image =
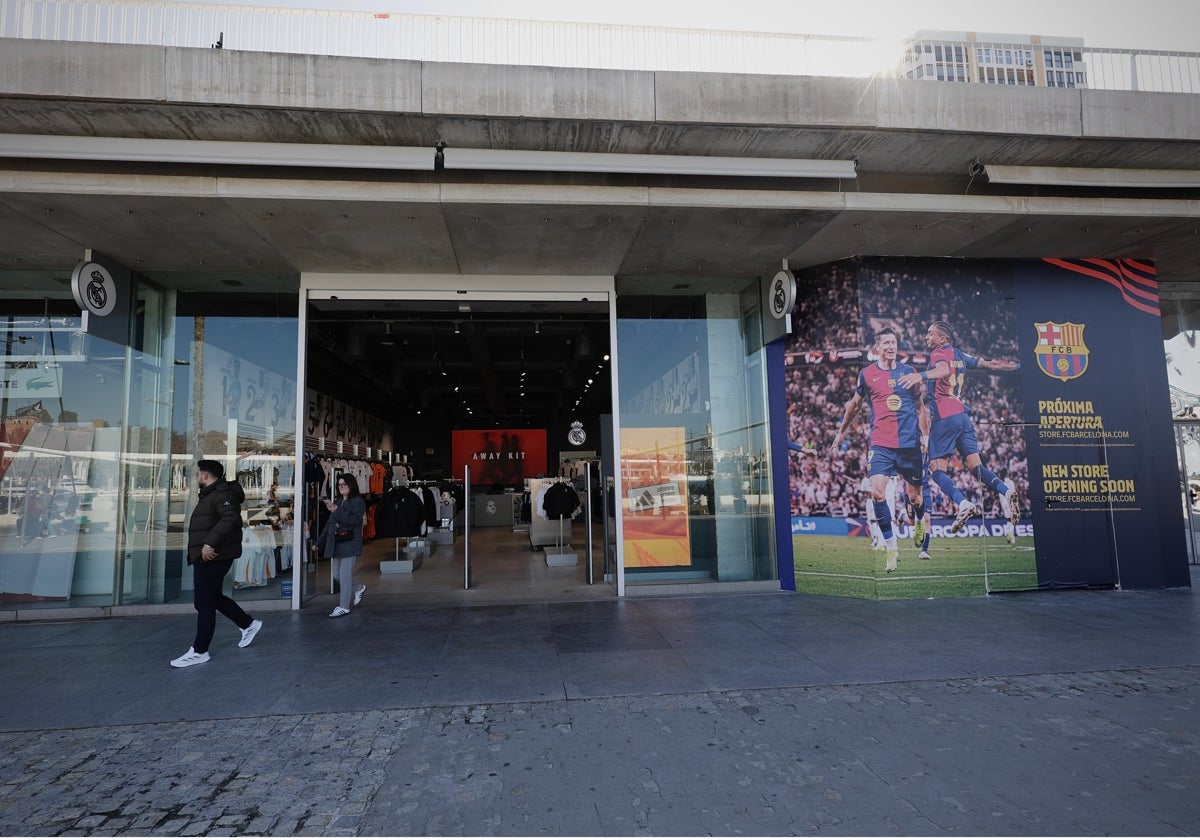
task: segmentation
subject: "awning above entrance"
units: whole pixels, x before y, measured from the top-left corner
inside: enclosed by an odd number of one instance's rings
[[[732,289],[775,268],[783,258],[797,268],[861,254],[964,257],[1037,258],[1048,256],[1129,257],[1158,260],[1162,280],[1200,278],[1199,201],[1183,198],[1119,198],[947,195],[764,189],[464,183],[383,183],[374,181],[17,170],[0,170],[0,226],[4,230],[2,283],[9,292],[41,289],[46,278],[65,280],[85,247],[99,250],[174,287],[215,290],[232,276],[247,275],[257,289],[295,288],[299,272],[518,275],[607,275],[638,280],[665,290]]]

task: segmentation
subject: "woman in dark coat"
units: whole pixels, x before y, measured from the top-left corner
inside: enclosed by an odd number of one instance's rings
[[[355,606],[361,602],[366,586],[354,587],[352,575],[355,561],[362,553],[363,545],[362,528],[365,518],[366,508],[354,476],[344,472],[337,479],[336,486],[340,499],[337,503],[328,499],[325,504],[330,513],[327,522],[314,542],[314,549],[320,549],[322,556],[330,557],[335,575],[340,584],[340,604],[330,613],[330,617],[340,617],[350,613],[351,598]],[[338,540],[336,534],[339,529],[349,531],[348,539]]]

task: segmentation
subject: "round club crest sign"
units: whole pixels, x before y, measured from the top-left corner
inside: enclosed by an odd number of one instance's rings
[[[785,269],[777,272],[771,282],[769,296],[769,305],[772,316],[777,319],[781,319],[791,312],[796,300],[797,289],[794,275],[789,271]]]
[[[569,443],[574,446],[580,446],[585,443],[587,436],[581,421],[576,420],[572,422],[567,435]]]
[[[117,303],[117,294],[116,285],[109,271],[101,264],[91,261],[80,261],[72,274],[72,291],[76,302],[82,310],[99,317],[104,317],[112,313]]]

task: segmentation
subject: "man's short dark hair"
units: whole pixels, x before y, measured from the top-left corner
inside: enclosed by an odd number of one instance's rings
[[[891,335],[898,339],[898,335],[894,329],[889,326],[885,326],[875,332],[873,339],[873,344],[877,344],[881,338],[886,335]]]
[[[224,467],[219,461],[207,459],[197,460],[197,470],[208,473],[218,480],[223,479],[224,475]]]

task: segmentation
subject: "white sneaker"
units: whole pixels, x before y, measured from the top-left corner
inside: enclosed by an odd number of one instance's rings
[[[918,554],[919,559],[926,560],[931,559],[928,551],[922,551]]]
[[[356,606],[360,604],[367,587],[364,585],[359,585],[356,589],[354,594],[353,603]]]
[[[335,607],[330,614],[330,617],[340,617],[349,614],[350,610],[342,607],[340,606]]]
[[[898,568],[898,562],[899,554],[897,549],[889,549],[886,556],[885,567],[885,571],[890,573]]]
[[[976,505],[968,500],[964,499],[960,505],[958,511],[951,528],[951,533],[956,533],[960,532],[968,519],[976,513],[978,509]]]
[[[197,654],[191,646],[189,650],[183,655],[171,661],[170,666],[178,668],[183,668],[198,664],[207,663],[210,659],[210,654],[207,652]]]
[[[253,620],[249,626],[241,631],[241,639],[238,643],[238,647],[243,648],[249,646],[262,626],[262,620]]]

